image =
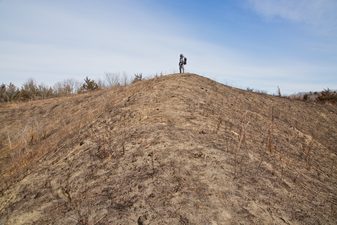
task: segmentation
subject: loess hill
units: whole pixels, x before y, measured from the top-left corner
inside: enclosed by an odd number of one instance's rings
[[[194,74],[173,74],[137,82],[131,85],[74,96],[20,103],[0,105],[0,149],[1,155],[0,166],[0,224],[237,224],[337,224],[337,106],[319,105],[250,92],[226,86]]]

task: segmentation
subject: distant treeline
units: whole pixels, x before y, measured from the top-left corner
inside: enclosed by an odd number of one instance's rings
[[[97,90],[101,90],[110,88],[118,86],[125,86],[131,83],[137,82],[142,80],[142,74],[135,74],[134,80],[130,80],[124,72],[122,76],[115,73],[105,73],[105,80],[101,80],[99,79],[96,81],[87,77],[85,78],[83,83],[80,82],[74,79],[67,79],[61,82],[56,83],[52,88],[48,86],[43,84],[38,85],[34,79],[30,78],[23,84],[21,88],[16,87],[12,82],[9,85],[2,83],[0,87],[0,103],[22,101],[42,99],[47,98],[58,97],[76,94],[79,94]]]
[[[276,96],[290,99],[313,103],[326,104],[337,104],[337,92],[336,90],[332,90],[328,88],[320,92],[314,92],[300,93],[287,96],[288,95],[281,95],[281,92],[279,87],[278,86],[277,94]],[[246,90],[251,92],[255,92],[261,94],[267,94],[267,92],[253,89],[248,87]]]
[[[61,82],[56,83],[53,87],[49,87],[43,84],[38,85],[34,79],[30,78],[19,88],[12,83],[8,85],[2,83],[0,87],[0,103],[21,101],[34,100],[48,98],[65,96],[84,93],[92,91],[112,88],[118,86],[123,86],[143,80],[142,74],[134,74],[134,79],[129,79],[127,75],[123,72],[122,76],[118,73],[105,73],[105,80],[98,79],[97,81],[90,79],[87,76],[82,83],[74,79],[67,79]],[[328,88],[320,92],[311,92],[302,94],[287,96],[282,96],[280,91],[278,88],[278,96],[298,100],[315,103],[326,104],[337,104],[337,90],[333,91]],[[267,94],[266,92],[254,91],[261,94]],[[160,76],[157,74],[146,79]],[[247,91],[253,92],[253,89],[247,88]]]
[[[328,88],[320,92],[310,92],[296,95],[288,96],[288,98],[308,102],[323,104],[337,104],[337,91],[335,90],[331,90]]]

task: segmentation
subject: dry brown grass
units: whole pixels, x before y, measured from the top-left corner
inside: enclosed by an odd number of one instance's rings
[[[2,156],[1,161],[1,174],[2,178],[1,187],[2,190],[6,189],[17,178],[25,175],[34,163],[43,159],[46,153],[51,153],[58,156],[58,148],[67,143],[68,138],[76,135],[81,128],[89,123],[101,113],[101,109],[107,110],[109,107],[105,99],[119,91],[121,87],[116,88],[116,90],[104,91],[70,97],[64,97],[37,101],[33,101],[29,103],[17,103],[2,105],[2,118],[1,118],[4,128],[1,132],[2,147],[1,150]]]
[[[337,109],[333,106],[312,104],[235,89],[193,74],[175,74],[141,81],[128,86],[76,96],[1,106],[1,143],[2,193],[0,213],[0,221],[9,224],[80,224],[227,224],[240,222],[246,224],[335,224],[337,199],[336,149],[337,139]]]

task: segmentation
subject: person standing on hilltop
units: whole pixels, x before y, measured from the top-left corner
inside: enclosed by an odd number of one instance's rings
[[[180,72],[180,73],[184,73],[184,65],[186,65],[186,63],[187,59],[182,55],[184,54],[180,54],[179,68]]]

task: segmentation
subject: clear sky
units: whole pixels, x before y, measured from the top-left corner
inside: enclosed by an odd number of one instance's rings
[[[26,0],[0,0],[0,83],[13,83],[19,87],[31,77],[35,79],[38,84],[43,83],[50,86],[67,78],[73,78],[81,82],[87,76],[93,79],[104,78],[104,72],[119,73],[126,72],[131,78],[134,73],[142,73],[145,77],[159,73],[168,74],[178,72],[179,54],[184,54],[189,60],[185,71],[205,76],[222,83],[245,89],[247,87],[275,94],[279,85],[282,95],[308,91],[320,91],[326,88],[337,90],[337,0],[174,0]]]

